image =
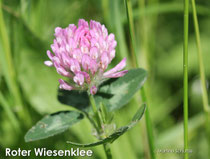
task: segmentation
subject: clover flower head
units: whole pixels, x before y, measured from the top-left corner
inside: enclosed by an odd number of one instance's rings
[[[126,65],[126,57],[118,64],[113,68],[105,72],[105,71],[112,60],[115,56],[115,48],[117,44],[114,34],[109,34],[105,26],[93,20],[90,21],[90,25],[86,20],[80,19],[78,23],[78,27],[71,23],[68,27],[63,29],[59,27],[55,28],[55,37],[54,42],[51,46],[52,52],[48,50],[47,54],[50,60],[49,61],[45,61],[45,65],[50,66],[54,66],[59,74],[63,76],[68,78],[68,80],[59,79],[60,89],[71,90],[86,90],[93,95],[96,94],[98,86],[107,78],[116,78],[120,77],[124,75],[128,72],[127,70],[121,71]]]

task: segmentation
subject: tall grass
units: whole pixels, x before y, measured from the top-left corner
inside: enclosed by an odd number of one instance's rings
[[[14,100],[17,112],[20,118],[24,120],[24,119],[29,117],[28,115],[29,115],[26,107],[24,107],[19,87],[17,82],[16,69],[15,71],[14,61],[12,57],[10,42],[7,29],[5,25],[5,23],[2,8],[2,0],[0,2],[0,44],[1,46],[0,59],[3,72],[6,79],[6,82],[9,89],[12,97]],[[26,121],[26,124],[30,124],[30,118]]]
[[[184,150],[187,151],[188,149],[188,35],[189,17],[189,0],[185,0],[184,3],[184,36],[183,59],[183,80],[184,94],[183,98],[184,104],[183,109],[184,107]],[[185,152],[184,154],[184,158],[187,159],[188,159],[188,152]]]
[[[208,137],[208,148],[210,148],[210,117],[210,113],[208,97],[206,81],[206,77],[205,72],[203,60],[202,50],[200,36],[199,25],[197,16],[197,12],[195,0],[191,0],[193,13],[193,17],[195,33],[197,49],[197,53],[199,66],[200,77],[201,81],[202,95],[203,107],[206,120],[206,134]],[[209,156],[210,158],[210,154],[209,152]]]
[[[18,121],[18,120],[15,115],[11,109],[11,108],[7,101],[4,97],[2,93],[0,91],[0,103],[2,106],[8,117],[11,122],[12,125],[18,134],[21,132],[20,125]]]
[[[192,4],[193,13],[193,17],[195,33],[197,48],[197,52],[199,65],[200,77],[201,79],[202,93],[203,107],[205,112],[207,113],[209,110],[209,106],[208,95],[206,86],[205,71],[203,62],[203,58],[201,45],[200,34],[198,21],[197,14],[196,5],[195,0],[191,0]]]
[[[154,145],[153,130],[151,121],[149,112],[149,108],[148,104],[144,87],[140,90],[141,99],[142,97],[142,102],[147,104],[147,108],[145,112],[145,117],[147,132],[148,141],[149,145],[149,151],[152,159],[153,159],[157,158],[155,156],[154,150],[155,151]],[[131,0],[125,0],[125,3],[127,15],[129,28],[130,35],[133,52],[132,50],[132,58],[134,62],[136,67],[139,67],[137,52],[135,37],[134,25],[132,11],[132,7]]]

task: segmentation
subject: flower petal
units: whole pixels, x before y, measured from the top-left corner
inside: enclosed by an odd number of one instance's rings
[[[90,64],[90,70],[93,76],[97,71],[98,67],[98,66],[96,61],[91,59]]]
[[[76,83],[81,86],[83,85],[84,81],[84,75],[80,73],[77,73],[74,77],[73,79],[75,83]]]
[[[88,71],[90,69],[91,59],[87,54],[84,54],[82,58],[82,66],[85,71]]]
[[[53,65],[52,61],[46,61],[43,63],[47,66],[52,67]]]
[[[83,19],[79,19],[78,26],[80,27],[81,26],[85,27],[89,27],[88,24],[88,22]]]
[[[75,59],[71,58],[69,62],[70,64],[70,70],[75,73],[80,71],[81,70],[79,62]]]
[[[91,81],[90,76],[87,72],[80,71],[80,72],[85,78],[87,83],[90,84]]]
[[[109,42],[109,43],[113,41],[114,41],[115,37],[113,33],[109,34],[107,38],[107,42]]]
[[[61,75],[67,77],[72,77],[72,75],[68,72],[61,66],[60,67],[56,67],[57,72]]]
[[[69,64],[70,58],[64,53],[61,55],[63,64],[67,67],[70,67],[70,62]]]
[[[109,62],[109,58],[107,52],[103,52],[102,56],[101,54],[100,67],[103,69],[101,70],[105,70],[107,67],[110,61]]]
[[[126,59],[125,57],[122,61],[113,68],[103,74],[104,76],[105,77],[113,74],[117,72],[118,71],[122,70],[126,65]]]
[[[58,87],[61,89],[68,90],[72,90],[74,88],[68,84],[68,83],[61,79],[59,79],[60,86]]]
[[[90,57],[93,59],[97,59],[98,57],[98,49],[96,47],[92,47],[90,50]]]
[[[125,70],[123,71],[122,71],[115,73],[105,76],[105,78],[116,78],[124,76],[128,71],[129,70]]]
[[[114,49],[110,51],[109,54],[109,60],[112,61],[112,60],[115,56],[115,50]]]
[[[54,56],[48,49],[47,52],[47,56],[48,56],[50,60],[52,60]]]

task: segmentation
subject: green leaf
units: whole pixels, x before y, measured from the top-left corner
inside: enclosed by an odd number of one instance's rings
[[[117,130],[112,134],[106,138],[104,138],[104,139],[93,143],[83,144],[73,142],[69,141],[66,142],[74,146],[83,147],[92,147],[96,146],[110,142],[110,143],[114,142],[117,138],[124,134],[129,128],[128,126],[123,126],[125,127],[122,127]]]
[[[146,107],[146,105],[144,102],[143,106],[140,107],[137,111],[135,115],[133,116],[132,121],[135,121],[133,122],[138,121],[139,121],[143,115]]]
[[[109,136],[103,139],[96,142],[85,144],[77,143],[69,141],[67,141],[67,143],[73,145],[73,146],[82,147],[91,147],[96,146],[107,143],[111,143],[113,142],[121,136],[130,129],[135,126],[142,117],[144,113],[146,108],[146,104],[143,104],[138,110],[134,116],[131,123],[125,126],[121,127],[118,129],[113,133]]]
[[[63,111],[59,112],[49,115],[46,116],[41,120],[33,127],[26,133],[25,137],[25,141],[28,142],[47,138],[63,132],[65,131],[73,125],[78,122],[84,117],[81,113],[74,111]]]
[[[106,81],[100,86],[98,91],[96,95],[93,97],[95,98],[97,107],[99,107],[101,102],[102,103],[107,107],[108,112],[119,109],[128,103],[135,94],[143,85],[146,79],[146,71],[143,69],[137,68],[139,69],[133,69],[129,70],[127,74],[122,77],[115,79],[110,79]],[[71,91],[62,91],[60,90],[58,94],[58,98],[61,103],[69,105],[78,109],[84,111],[88,112],[90,107],[89,106],[90,104],[87,92]]]
[[[101,101],[105,106],[107,106],[108,111],[111,111],[119,109],[128,103],[139,89],[142,87],[146,79],[146,76],[147,74],[145,70],[140,68],[136,68],[138,69],[131,69],[127,74],[122,77],[115,80],[111,79],[103,84],[100,88],[98,92],[95,96],[95,99],[96,101],[98,107]]]
[[[61,103],[72,106],[73,107],[77,109],[82,110],[82,111],[87,110],[87,109],[90,104],[89,98],[87,92],[80,92],[75,90],[69,91],[63,90],[59,90],[58,95],[58,99]]]

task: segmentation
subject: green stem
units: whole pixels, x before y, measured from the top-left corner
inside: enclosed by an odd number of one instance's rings
[[[154,151],[154,143],[153,132],[151,120],[149,115],[149,111],[148,102],[146,96],[146,94],[143,86],[141,90],[140,90],[142,101],[145,103],[147,103],[147,108],[145,113],[145,117],[147,132],[147,136],[149,145],[150,155],[152,159],[155,159],[156,157]],[[135,60],[135,63],[136,67],[139,67],[138,60],[137,52],[136,48],[135,39],[134,25],[132,13],[132,9],[131,0],[125,0],[125,4],[126,8],[128,22],[130,34],[131,42],[133,51],[132,52],[133,60]]]
[[[111,149],[110,148],[110,144],[103,144],[104,148],[104,150],[106,153],[106,155],[107,159],[112,159]]]
[[[99,114],[97,110],[96,104],[94,99],[93,95],[89,95],[90,102],[91,104],[95,119],[96,119],[96,121],[98,129],[99,131],[101,128],[101,122]],[[99,132],[100,134],[100,131]]]
[[[208,95],[206,86],[205,71],[203,61],[202,52],[200,36],[198,21],[197,14],[196,5],[195,0],[191,0],[192,2],[193,19],[194,23],[195,32],[196,40],[197,50],[198,58],[199,68],[201,83],[202,91],[202,95],[203,107],[206,118],[206,133],[208,137],[209,145],[210,148],[210,130],[209,123],[210,125],[209,114],[209,106]]]
[[[184,135],[184,149],[187,150],[188,148],[188,34],[189,16],[189,0],[185,0],[184,3],[184,38],[183,55],[183,76],[184,94],[183,98],[184,102]],[[185,153],[184,156],[185,159],[188,159],[188,153]]]
[[[89,95],[89,97],[93,111],[95,114],[99,114],[97,112],[97,109],[95,101],[93,95]]]
[[[89,97],[92,108],[94,115],[95,119],[96,117],[97,127],[96,124],[93,124],[93,125],[98,133],[99,137],[100,135],[101,130],[102,126],[102,123],[100,118],[99,111],[97,111],[97,109],[94,97],[92,96],[94,95],[89,95]],[[109,146],[109,144],[103,144],[105,153],[107,158],[108,159],[112,159],[111,150]],[[89,120],[91,121],[90,118]]]

